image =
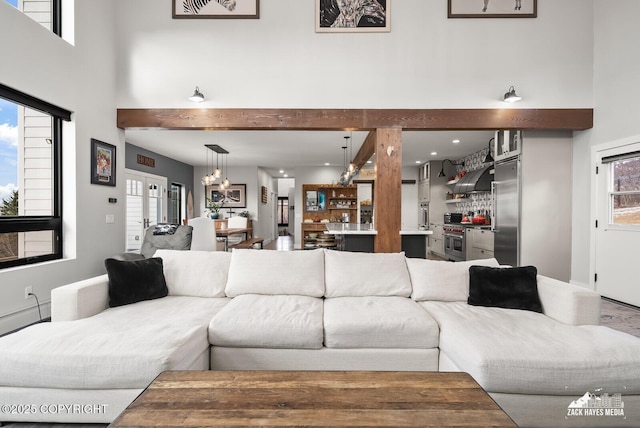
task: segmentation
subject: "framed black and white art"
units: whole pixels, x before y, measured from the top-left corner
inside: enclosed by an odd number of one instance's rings
[[[537,0],[448,0],[448,18],[533,18],[537,17]]]
[[[187,19],[197,18],[220,19],[230,18],[251,19],[259,19],[259,0],[172,0],[173,6],[173,10],[172,15],[174,19],[186,18]]]
[[[316,32],[390,32],[390,0],[316,0]]]

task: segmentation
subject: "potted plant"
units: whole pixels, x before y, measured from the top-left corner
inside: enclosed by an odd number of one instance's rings
[[[252,218],[251,217],[251,215],[249,211],[245,210],[238,214],[238,216],[244,217],[248,219]]]
[[[224,201],[216,202],[212,199],[208,198],[206,198],[206,206],[210,213],[210,218],[213,219],[218,219],[219,217],[219,212],[222,207],[223,207]]]

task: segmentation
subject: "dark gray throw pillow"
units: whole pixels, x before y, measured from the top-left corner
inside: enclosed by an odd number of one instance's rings
[[[471,266],[469,270],[470,278],[468,304],[477,306],[498,307],[503,308],[527,310],[542,313],[542,307],[537,288],[537,269],[533,266],[506,268],[496,268],[480,266]]]
[[[168,295],[168,290],[163,272],[163,264],[161,258],[154,258],[138,260],[129,260],[125,261],[109,258],[105,260],[105,265],[109,279],[109,307],[115,307],[125,305],[145,300],[150,300],[164,297]]]

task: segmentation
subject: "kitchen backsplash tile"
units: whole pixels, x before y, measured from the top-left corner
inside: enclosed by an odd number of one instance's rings
[[[492,201],[490,192],[480,192],[471,194],[460,202],[455,204],[455,212],[466,214],[470,212],[476,213],[481,212],[485,214],[489,214],[492,218]],[[457,173],[461,172],[463,169],[469,172],[490,165],[483,162],[489,150],[488,146],[487,148],[481,150],[456,161],[458,163],[464,160],[465,166],[457,166]]]

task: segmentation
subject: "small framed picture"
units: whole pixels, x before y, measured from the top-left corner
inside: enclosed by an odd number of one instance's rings
[[[537,17],[537,0],[448,0],[448,18],[533,18]]]
[[[116,186],[116,146],[95,139],[91,139],[91,183],[96,184],[110,186]]]
[[[391,0],[316,0],[316,32],[390,32],[390,8],[389,4]]]
[[[259,0],[172,0],[173,8],[172,15],[174,19],[179,18],[191,19],[194,18],[223,19],[228,18],[255,19],[259,19]]]

